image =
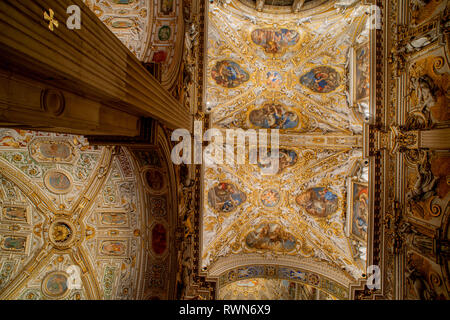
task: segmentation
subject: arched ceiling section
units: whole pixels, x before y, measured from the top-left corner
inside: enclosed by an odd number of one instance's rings
[[[99,18],[136,56],[140,60],[144,62],[150,62],[161,63],[162,69],[162,77],[161,82],[164,87],[169,88],[176,79],[179,73],[181,60],[183,53],[183,38],[184,32],[182,8],[182,0],[82,0]]]
[[[81,136],[8,129],[0,129],[0,298],[5,299],[135,299],[149,298],[168,299],[170,291],[168,274],[176,272],[176,256],[170,248],[171,230],[168,225],[173,225],[176,196],[172,189],[175,183],[171,179],[174,175],[167,163],[166,151],[162,145],[139,149],[130,149],[118,147],[93,147]],[[74,272],[79,272],[81,281],[80,287],[67,287]]]
[[[294,281],[275,279],[254,278],[246,280],[242,280],[228,284],[219,290],[219,299],[224,300],[336,300],[336,298],[321,290],[309,285]]]
[[[324,262],[355,281],[364,275],[367,228],[367,184],[367,172],[362,155],[363,101],[368,98],[368,32],[364,13],[367,8],[359,4],[340,11],[335,7],[336,1],[329,1],[308,11],[282,15],[258,12],[239,1],[214,3],[209,6],[206,105],[211,118],[212,127],[223,131],[227,129],[280,129],[280,170],[274,175],[264,175],[258,165],[244,164],[210,166],[204,168],[204,194],[202,267],[211,272],[209,268],[220,269],[221,263],[245,263],[246,257],[260,256],[261,264],[266,258],[277,257],[297,260],[299,265],[306,259]],[[362,90],[359,103],[352,96],[353,81],[357,81]],[[360,60],[358,78],[353,70],[356,62],[354,50],[358,50]],[[361,216],[355,214],[359,207]],[[358,235],[358,227],[364,229]]]

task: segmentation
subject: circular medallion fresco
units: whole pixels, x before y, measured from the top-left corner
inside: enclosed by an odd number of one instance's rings
[[[274,189],[267,189],[263,191],[260,197],[261,203],[265,206],[271,208],[276,207],[279,203],[280,199],[280,195],[278,191]]]
[[[148,190],[152,193],[160,193],[164,191],[166,187],[166,180],[164,175],[161,171],[160,169],[149,168],[143,172],[143,176],[145,184]]]
[[[73,187],[72,180],[69,174],[61,170],[51,170],[46,173],[44,179],[44,183],[48,190],[56,194],[65,194],[70,192]]]
[[[52,272],[47,275],[42,282],[42,292],[47,296],[53,298],[63,298],[69,291],[67,284],[68,280],[68,276],[65,272],[57,271],[56,272]]]
[[[247,198],[246,194],[239,190],[234,184],[223,182],[221,182],[213,188],[209,190],[208,195],[208,203],[210,207],[219,212],[227,213],[233,211],[244,202],[245,202]]]

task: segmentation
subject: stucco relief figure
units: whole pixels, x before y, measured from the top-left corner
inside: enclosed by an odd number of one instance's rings
[[[72,233],[71,229],[65,224],[63,223],[58,223],[53,227],[51,231],[53,236],[53,239],[57,242],[63,242],[67,241],[70,237]]]
[[[281,104],[267,104],[262,108],[251,111],[249,115],[249,119],[250,123],[256,127],[270,129],[289,129],[296,128],[299,123],[299,118],[297,114],[293,112],[286,110]]]
[[[418,78],[414,77],[410,78],[412,92],[415,92],[417,97],[417,106],[411,106],[415,109],[419,109],[423,112],[429,111],[429,108],[434,106],[436,103],[436,87],[432,78],[428,75],[424,75]]]
[[[226,88],[235,88],[249,80],[249,76],[248,72],[243,69],[240,65],[235,62],[228,60],[225,60],[217,62],[211,71],[211,75],[217,84]]]
[[[436,297],[436,293],[429,281],[429,275],[431,267],[430,263],[423,258],[416,254],[410,252],[407,257],[407,261],[405,273],[406,277],[406,281],[409,289],[409,294],[413,294],[416,299],[425,300],[434,300]]]
[[[297,204],[304,208],[307,213],[313,216],[320,217],[327,217],[332,214],[336,212],[338,208],[338,196],[326,188],[322,187],[318,187],[309,189],[305,192],[296,197]]]
[[[290,251],[295,248],[296,240],[291,234],[283,230],[281,226],[277,224],[273,223],[262,223],[255,229],[249,233],[246,237],[245,242],[248,247],[252,249],[272,250],[279,251]]]
[[[242,192],[237,189],[233,184],[225,183],[221,183],[213,188],[208,192],[208,202],[211,207],[218,211],[223,212],[228,212],[232,211],[240,205],[246,200],[246,195]]]

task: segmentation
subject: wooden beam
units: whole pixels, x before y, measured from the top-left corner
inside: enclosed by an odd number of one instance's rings
[[[27,77],[42,84],[74,94],[93,104],[101,105],[103,109],[101,113],[105,117],[109,116],[114,121],[121,121],[120,117],[125,114],[134,117],[148,117],[158,120],[173,129],[180,128],[192,129],[192,118],[188,110],[157,82],[139,61],[81,0],[2,0],[0,4],[0,40],[2,47],[0,54],[0,69]],[[81,10],[81,30],[71,30],[66,27],[67,9],[71,5],[78,5]],[[53,10],[60,26],[49,31],[49,21],[44,19],[44,12],[49,13],[49,9]],[[10,116],[14,109],[10,105],[8,111]],[[41,122],[38,116],[35,122]],[[101,130],[103,134],[109,130]],[[0,122],[5,122],[1,117]],[[89,129],[86,133],[92,133]]]

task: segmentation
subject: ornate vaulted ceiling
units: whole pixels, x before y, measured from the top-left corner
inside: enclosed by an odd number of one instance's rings
[[[48,133],[0,128],[0,299],[119,299],[154,298],[165,299],[169,298],[168,273],[176,274],[176,264],[169,262],[177,257],[169,254],[169,225],[173,224],[170,204],[172,200],[170,173],[162,151],[155,147],[132,149],[117,147],[91,147],[82,136]],[[67,287],[78,272],[80,279],[80,287]]]
[[[229,1],[226,5],[210,4],[208,24],[208,50],[206,99],[212,127],[222,130],[233,128],[252,129],[280,129],[280,169],[276,175],[263,175],[260,165],[224,165],[208,167],[204,169],[204,195],[202,265],[210,276],[218,276],[230,268],[249,263],[315,267],[323,274],[341,272],[338,282],[346,286],[364,274],[366,237],[367,187],[362,151],[363,116],[367,110],[369,57],[367,44],[368,36],[363,6],[353,6],[344,11],[336,9],[333,1],[299,14],[274,14],[256,11],[238,1]],[[357,217],[357,208],[361,209],[361,216]]]

